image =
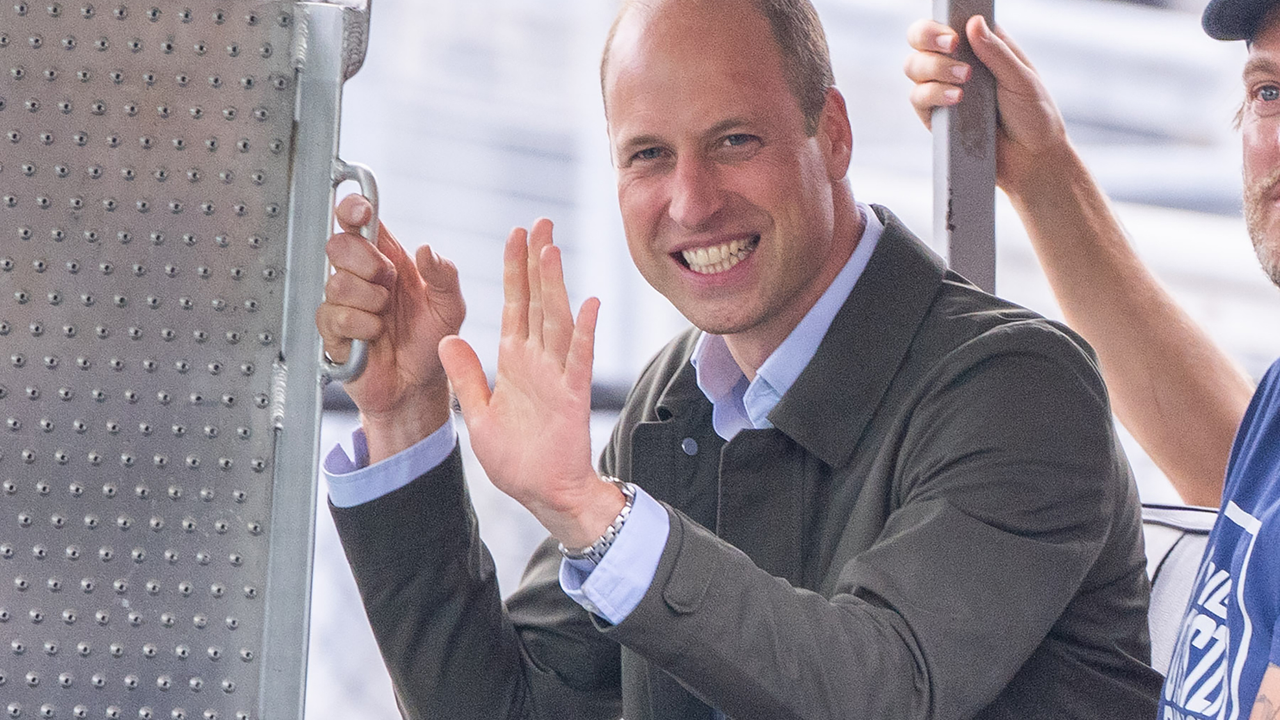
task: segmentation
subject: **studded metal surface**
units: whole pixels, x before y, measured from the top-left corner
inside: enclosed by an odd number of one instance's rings
[[[288,57],[294,27],[291,4],[230,0],[76,2],[15,2],[0,10],[0,718],[246,719],[256,716],[259,679],[274,433],[271,414],[272,364],[280,352],[294,74]]]

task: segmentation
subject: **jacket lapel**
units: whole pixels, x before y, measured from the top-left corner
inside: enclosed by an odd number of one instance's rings
[[[829,466],[838,467],[847,463],[902,362],[917,331],[935,297],[946,271],[942,260],[906,229],[888,209],[872,206],[886,227],[871,259],[827,333],[812,360],[769,416],[771,423]]]

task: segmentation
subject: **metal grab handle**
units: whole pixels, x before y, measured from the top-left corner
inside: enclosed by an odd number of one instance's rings
[[[376,247],[379,227],[379,205],[376,179],[372,170],[363,164],[346,162],[340,159],[335,159],[331,179],[335,189],[340,183],[350,180],[356,181],[360,185],[361,193],[371,204],[371,214],[369,219],[361,229],[361,235]],[[335,363],[326,356],[321,359],[321,380],[326,384],[332,381],[347,382],[357,379],[363,372],[367,363],[367,342],[352,339],[349,357],[345,363]]]

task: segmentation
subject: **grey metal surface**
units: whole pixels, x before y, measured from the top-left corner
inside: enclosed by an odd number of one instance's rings
[[[227,0],[215,4],[15,3],[0,11],[0,342],[0,709],[9,717],[240,718],[299,716],[307,615],[273,598],[307,596],[314,467],[291,468],[296,451],[281,453],[276,441],[315,444],[318,409],[282,412],[286,290],[295,78],[291,50],[296,18],[293,3]],[[318,399],[318,356],[300,363]],[[292,679],[294,692],[275,686],[277,676]],[[294,710],[270,715],[260,702]]]
[[[978,14],[993,24],[994,0],[934,0],[934,18],[959,30],[961,41],[957,56],[973,66],[972,78],[965,85],[963,100],[955,107],[940,109],[933,114],[935,239],[945,243],[951,267],[985,290],[995,292],[995,224],[996,116],[994,78],[972,53],[964,31],[966,20]]]

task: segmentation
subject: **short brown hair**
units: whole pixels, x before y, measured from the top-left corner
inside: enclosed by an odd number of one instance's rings
[[[829,50],[824,31],[815,9],[809,0],[750,0],[752,4],[769,23],[783,61],[783,69],[792,93],[795,97],[805,118],[807,132],[811,135],[816,133],[820,114],[825,104],[827,90],[835,84]],[[624,0],[608,33],[600,65],[601,89],[604,94],[609,54],[619,24],[633,5],[639,4],[643,0]]]

